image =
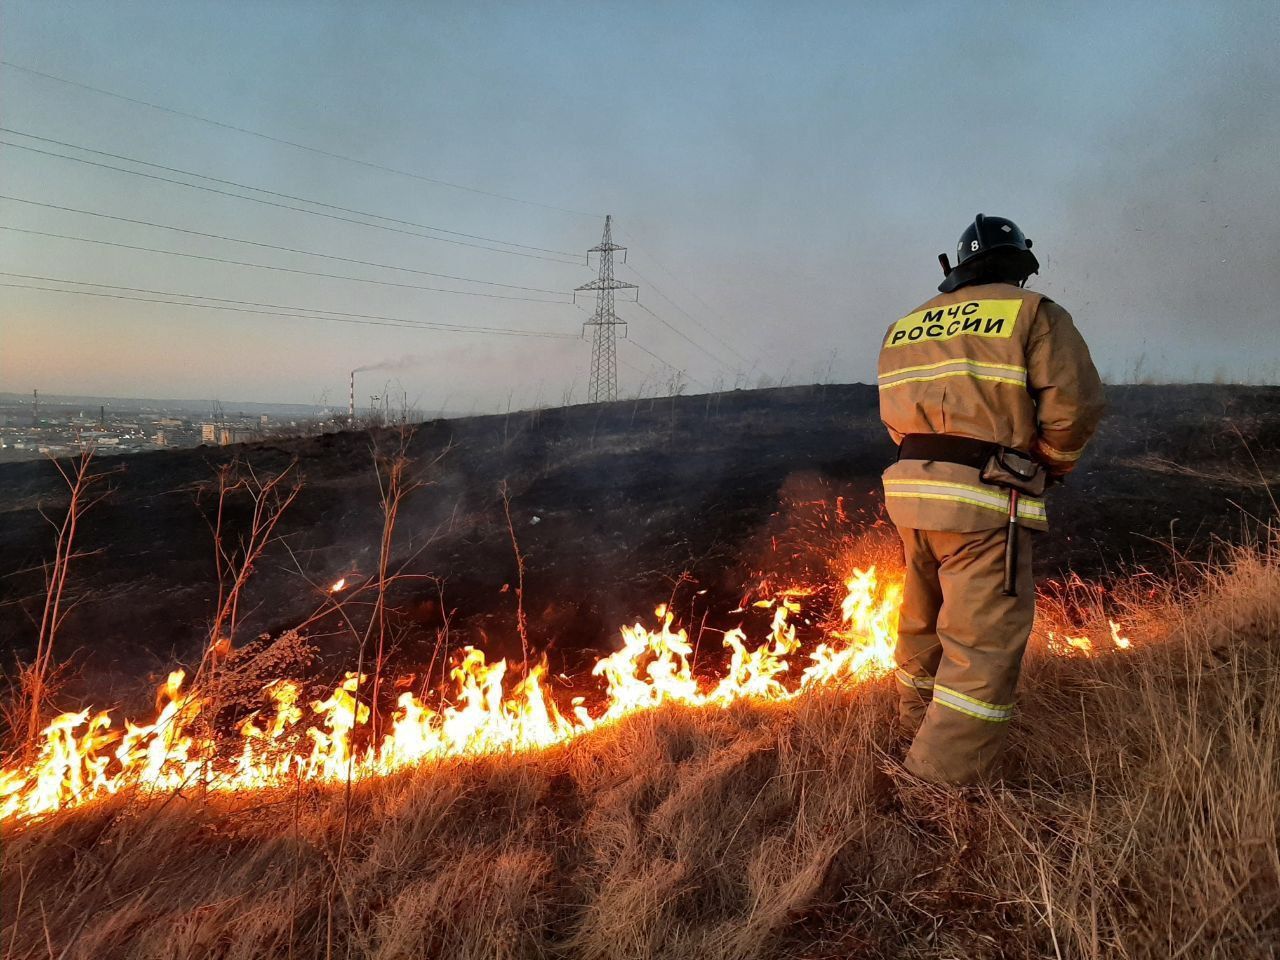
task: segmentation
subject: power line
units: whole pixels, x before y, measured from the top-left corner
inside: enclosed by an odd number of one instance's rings
[[[633,265],[627,264],[629,270],[650,287],[672,306],[719,344],[727,349],[745,363],[748,359],[731,344],[706,326],[700,321],[685,310],[660,288],[644,275]]]
[[[620,357],[617,360],[619,365],[636,373],[647,376],[647,372]]]
[[[198,260],[315,277],[399,288],[511,301],[565,304],[568,300],[526,297],[471,291],[461,291],[424,285],[335,274],[290,267],[197,254],[85,237],[0,225],[0,230],[24,234],[120,248]]]
[[[638,306],[653,317],[662,323],[693,346],[704,353],[731,373],[735,371],[730,367],[695,341],[686,336],[683,332],[652,311],[644,304],[638,301],[631,301],[632,305]],[[628,335],[622,342],[630,342],[674,370],[681,369],[658,357],[652,352],[641,346]],[[574,304],[581,310],[588,312],[579,304]],[[694,381],[701,383],[706,386],[704,381]]]
[[[447,323],[442,321],[412,320],[390,316],[332,311],[327,309],[274,304],[82,281],[67,278],[47,277],[0,271],[0,276],[51,283],[62,283],[139,293],[152,294],[159,298],[183,297],[189,300],[208,300],[214,303],[191,303],[184,300],[160,299],[36,286],[32,284],[0,283],[5,287],[142,302],[157,303],[241,313],[315,320],[326,320],[403,328],[416,328],[451,332],[553,339],[579,339],[572,334]],[[247,309],[251,307],[260,307],[268,309]]]
[[[642,238],[639,252],[648,259],[677,284],[703,308],[709,314],[728,325],[728,321],[709,304],[691,287],[654,255],[648,245]],[[634,230],[625,231],[634,238],[636,235]],[[678,307],[670,298],[666,297],[673,305]],[[694,322],[698,322],[694,317],[690,317]],[[713,336],[715,335],[713,331],[708,330]]]
[[[468,186],[357,158],[209,118],[40,71],[1,59],[0,64],[19,71],[167,113],[298,149],[365,167],[467,192],[574,215],[595,218],[594,214]]]
[[[33,153],[74,162],[211,193],[342,222],[355,224],[409,236],[531,259],[578,265],[578,261],[545,256],[537,254],[486,246],[471,242],[426,234],[309,209],[256,197],[246,196],[217,188],[183,181],[91,160],[66,155],[0,139],[0,144]],[[301,201],[319,206],[334,207],[323,202],[305,199]],[[383,219],[392,219],[375,214],[356,211],[361,215]],[[250,186],[236,184],[243,189],[252,190],[260,189]],[[180,171],[189,176],[203,177],[199,174]],[[420,227],[420,229],[436,229],[429,227]]]
[[[0,195],[0,199],[35,206],[120,222],[156,228],[198,237],[243,244],[269,249],[344,262],[502,288],[559,295],[562,291],[489,281],[346,257],[206,232],[143,220],[118,216],[66,206],[4,195]]]
[[[707,387],[706,383],[697,378],[693,377],[684,369],[676,366],[667,361],[632,338],[626,338],[622,342],[629,343],[672,371],[679,373],[688,378],[690,381],[701,385]]]
[[[620,338],[620,342],[627,343],[642,351],[661,364],[673,371],[680,372],[694,382],[706,386],[705,382],[693,377],[683,368],[678,367],[663,358],[628,335],[624,338]],[[581,305],[575,304],[580,309],[587,312]],[[619,358],[620,363],[625,363]],[[633,365],[631,369],[636,370]]]
[[[337,316],[324,316],[296,313],[230,307],[165,299],[137,297],[88,291],[36,286],[32,284],[23,284],[0,282],[1,287],[130,301],[217,310],[227,312],[310,320],[324,320],[364,325],[385,326],[400,329],[411,328],[491,334],[499,331],[459,329],[400,320],[388,322],[353,319]],[[548,336],[563,337],[568,335],[534,334],[513,334],[521,336]]]
[[[453,324],[442,321],[407,320],[385,315],[343,312],[322,308],[301,307],[200,295],[108,284],[64,278],[42,276],[0,271],[0,275],[23,279],[72,284],[163,296],[182,297],[248,306],[297,311],[308,314],[324,314],[444,328],[467,332],[497,333],[552,337],[560,339],[578,339],[575,335],[537,331],[523,331],[513,328]]]
[[[669,369],[674,371],[680,369],[656,354],[633,339],[628,337],[626,341],[636,348],[649,355],[650,357]]]
[[[680,337],[730,372],[734,372],[734,368],[722,360],[706,348],[689,337],[681,330],[653,311],[646,305],[637,301],[634,305],[638,306],[652,317],[666,326]]]
[[[0,126],[0,132],[10,133],[40,142],[119,160],[243,189],[283,199],[307,203],[339,211],[460,237],[561,256],[576,257],[575,253],[535,246],[418,223],[289,194],[153,162],[100,150],[73,143],[40,136],[14,128]]]

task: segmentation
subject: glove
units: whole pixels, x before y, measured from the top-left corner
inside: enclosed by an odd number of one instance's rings
[[[1058,451],[1043,441],[1038,435],[1031,444],[1031,455],[1044,466],[1052,482],[1060,482],[1075,468],[1077,461],[1061,459]]]

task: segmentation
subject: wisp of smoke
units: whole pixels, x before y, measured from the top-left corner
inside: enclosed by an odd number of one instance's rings
[[[426,358],[419,355],[406,355],[396,359],[390,359],[367,365],[355,367],[351,372],[356,373],[371,371],[396,371],[410,369],[426,362]]]

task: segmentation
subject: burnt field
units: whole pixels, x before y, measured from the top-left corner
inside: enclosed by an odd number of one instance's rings
[[[391,540],[390,566],[399,576],[389,592],[403,664],[425,659],[443,635],[453,647],[472,642],[499,656],[519,650],[516,543],[523,559],[523,601],[529,645],[549,652],[552,671],[570,672],[615,640],[618,626],[650,615],[655,604],[674,598],[684,622],[732,626],[726,616],[765,579],[804,581],[822,546],[877,523],[880,506],[878,474],[893,452],[877,417],[875,388],[861,385],[827,385],[585,406],[419,424],[404,447],[406,482],[424,484],[404,496]],[[139,678],[200,657],[220,600],[214,548],[218,470],[235,460],[262,481],[289,470],[280,489],[297,490],[242,587],[236,641],[307,622],[339,576],[359,585],[377,572],[384,518],[373,454],[399,451],[400,432],[382,429],[281,442],[94,459],[104,498],[80,519],[68,584],[69,613],[58,632],[55,659],[72,663],[64,693],[73,699],[92,687],[115,696],[135,689]],[[1054,532],[1041,539],[1036,563],[1042,576],[1104,578],[1144,568],[1167,574],[1179,558],[1203,559],[1216,540],[1235,540],[1251,521],[1274,512],[1268,484],[1280,476],[1280,389],[1204,385],[1112,387],[1109,414],[1082,467],[1050,500]],[[66,486],[50,462],[0,465],[0,627],[6,661],[32,653],[56,530],[67,500]],[[232,554],[251,532],[253,500],[243,488],[223,499],[222,538]],[[338,660],[350,656],[350,637],[324,617],[311,622],[311,638]]]
[[[0,938],[11,957],[312,957],[660,960],[774,958],[1273,957],[1280,930],[1280,547],[1269,485],[1280,467],[1280,390],[1207,387],[1113,389],[1113,413],[1085,469],[1056,495],[1057,533],[1041,540],[1042,590],[1000,781],[965,793],[930,786],[898,768],[891,652],[901,587],[892,533],[879,520],[877,472],[890,453],[875,417],[874,390],[856,386],[767,391],[476,419],[270,445],[91,462],[103,498],[80,516],[54,656],[30,659],[45,564],[65,509],[65,482],[50,463],[11,469],[5,490],[6,634],[25,663],[4,716],[15,748],[0,771]],[[617,634],[667,599],[684,634],[664,619]]]

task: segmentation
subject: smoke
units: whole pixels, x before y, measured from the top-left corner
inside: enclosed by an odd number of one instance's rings
[[[351,373],[357,373],[373,371],[402,371],[412,369],[419,366],[426,362],[427,358],[420,355],[407,355],[399,358],[384,360],[379,362],[354,368]]]
[[[1280,193],[1274,173],[1280,125],[1267,105],[1280,80],[1269,46],[1253,42],[1234,49],[1230,68],[1206,72],[1195,85],[1180,84],[1173,64],[1157,76],[1156,95],[1122,116],[1098,143],[1090,161],[1064,193],[1064,221],[1056,225],[1064,270],[1047,274],[1066,304],[1092,326],[1095,356],[1112,379],[1241,379],[1274,383],[1280,369],[1274,344],[1275,304],[1280,297],[1280,273],[1276,268],[1276,250],[1280,248]]]

